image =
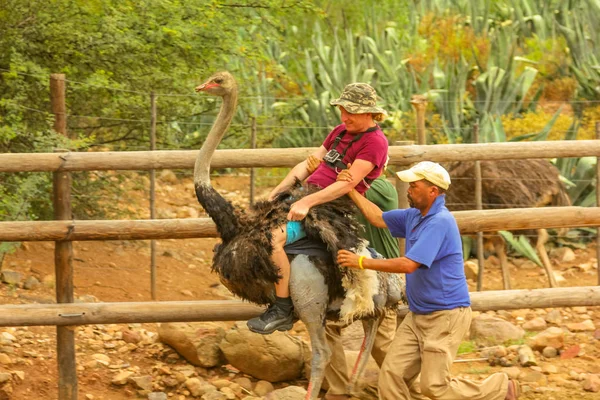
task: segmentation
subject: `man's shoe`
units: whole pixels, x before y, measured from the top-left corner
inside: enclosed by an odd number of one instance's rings
[[[249,320],[247,323],[248,328],[255,333],[266,334],[270,334],[277,330],[282,331],[290,330],[293,327],[294,319],[293,307],[290,311],[283,310],[277,303],[273,303],[261,316]]]

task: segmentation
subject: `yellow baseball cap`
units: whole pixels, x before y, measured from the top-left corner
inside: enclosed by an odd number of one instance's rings
[[[450,186],[451,182],[449,174],[440,164],[428,161],[422,161],[407,170],[398,172],[397,175],[399,179],[405,182],[413,182],[425,179],[431,183],[445,190]]]

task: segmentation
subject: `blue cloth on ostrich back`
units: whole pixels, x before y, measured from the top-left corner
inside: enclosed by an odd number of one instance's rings
[[[307,236],[306,235],[302,221],[288,221],[286,225],[286,229],[287,237],[285,245],[289,245]]]

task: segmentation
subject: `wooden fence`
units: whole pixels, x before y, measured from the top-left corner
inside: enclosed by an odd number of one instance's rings
[[[73,304],[72,241],[91,240],[105,240],[187,238],[217,237],[215,225],[208,218],[128,221],[75,221],[71,220],[70,185],[72,171],[119,170],[192,169],[198,151],[154,151],[81,153],[61,151],[54,153],[32,154],[0,154],[0,172],[53,172],[55,221],[21,222],[0,222],[0,241],[55,241],[56,305],[0,305],[0,326],[57,325],[57,346],[59,377],[58,388],[60,400],[74,400],[78,398],[74,337],[71,325],[146,322],[237,320],[250,318],[259,314],[261,308],[237,301],[218,301]],[[404,166],[420,161],[466,161],[595,156],[600,156],[600,140],[579,141],[476,144],[391,146],[389,152],[391,165]],[[600,226],[600,208],[563,207],[559,208],[511,209],[454,212],[462,233],[518,229]],[[589,287],[484,292],[472,294],[473,310],[489,310],[544,307],[600,306],[600,287]],[[217,150],[211,166],[218,168],[290,167],[303,160],[316,149],[310,148],[291,149]],[[66,118],[64,100],[64,75],[52,75],[51,80],[51,100],[55,119],[54,130],[66,135]],[[419,137],[423,144],[424,130],[421,125]]]

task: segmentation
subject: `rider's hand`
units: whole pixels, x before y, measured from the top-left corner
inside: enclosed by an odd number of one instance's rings
[[[287,219],[291,221],[300,221],[304,219],[310,210],[310,206],[307,205],[304,198],[294,203],[293,203],[288,214]]]
[[[349,251],[345,250],[339,250],[337,254],[337,264],[344,267],[359,268],[358,259],[359,261],[359,256]]]
[[[306,159],[307,167],[307,171],[311,174],[317,169],[322,161],[322,160],[313,155],[311,155]]]
[[[349,164],[347,164],[348,169],[342,170],[337,176],[336,181],[341,181],[352,182],[353,178],[352,175],[349,170],[351,166],[350,162]]]

